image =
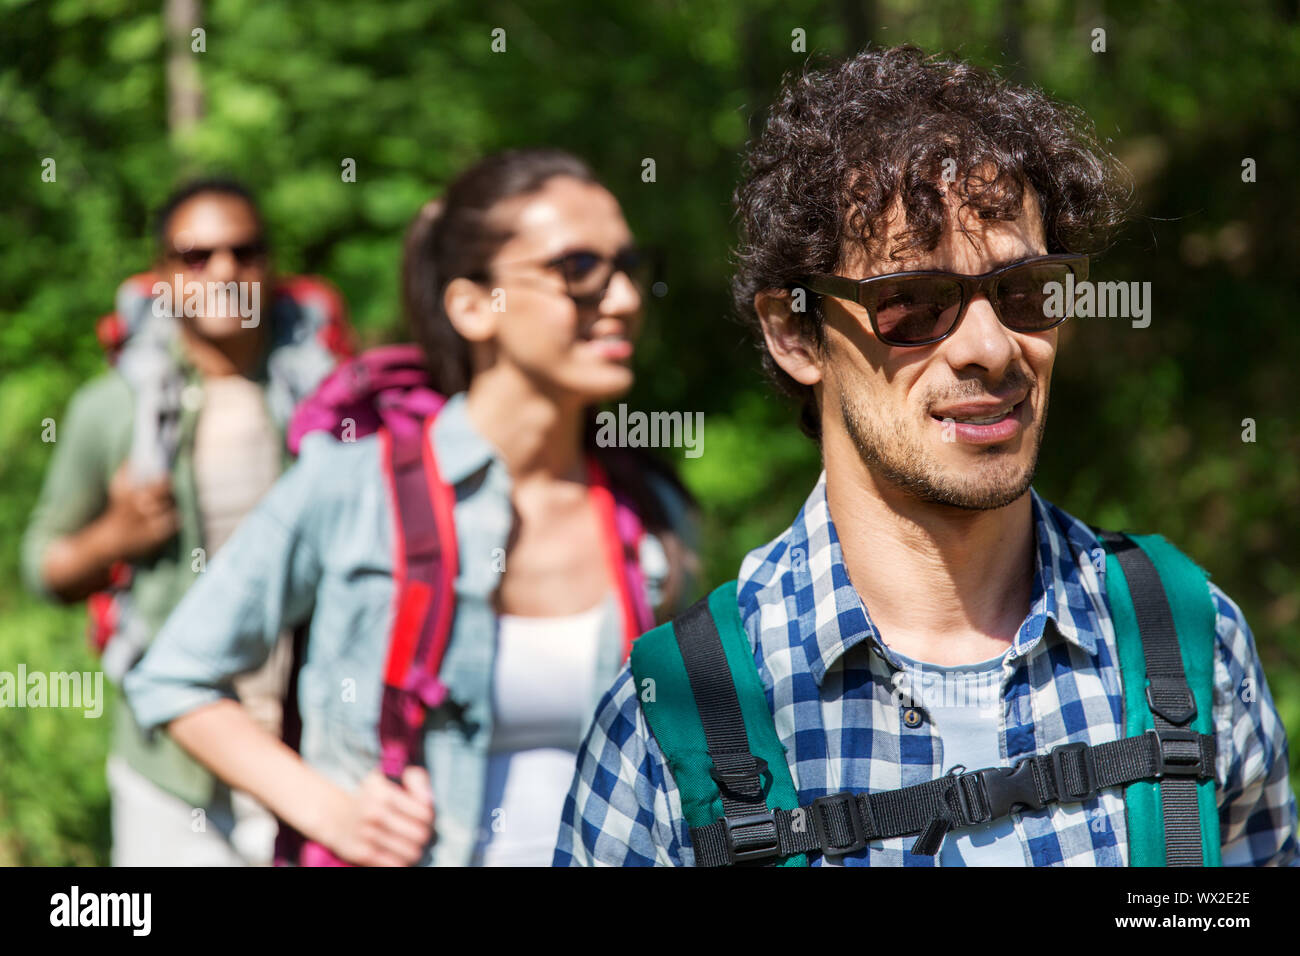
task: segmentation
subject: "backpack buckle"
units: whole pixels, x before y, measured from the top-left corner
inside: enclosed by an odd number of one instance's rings
[[[1145,694],[1148,705],[1152,712],[1158,714],[1171,724],[1184,725],[1196,715],[1197,710],[1193,694],[1186,681],[1160,675],[1150,677]]]
[[[763,758],[746,753],[741,754],[715,754],[714,762],[709,771],[711,778],[723,789],[734,795],[747,800],[761,799],[763,791],[762,775],[768,771],[768,764]],[[727,770],[720,769],[716,763],[720,760],[731,765]]]
[[[775,813],[770,811],[723,818],[724,828],[731,863],[738,863],[752,860],[772,858],[780,855]],[[755,828],[760,828],[755,832],[745,833]]]
[[[1043,805],[1033,771],[1032,758],[1025,758],[1010,768],[992,768],[977,772],[983,780],[989,815],[983,822],[1007,816],[1019,805],[1041,810]]]
[[[828,796],[815,798],[810,806],[814,831],[822,848],[823,854],[827,856],[841,856],[858,851],[866,846],[868,842],[863,816],[855,794],[848,791]],[[853,838],[845,845],[834,844],[828,823],[832,812],[839,814],[841,810],[845,810]]]
[[[1167,777],[1201,777],[1201,759],[1200,734],[1191,730],[1173,729],[1152,729],[1144,733],[1152,739],[1154,747],[1155,765],[1154,778],[1158,780]],[[1172,749],[1166,747],[1166,744],[1191,744],[1190,753],[1187,747]]]

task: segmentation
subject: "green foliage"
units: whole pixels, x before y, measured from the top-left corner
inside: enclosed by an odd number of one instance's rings
[[[99,718],[87,717],[83,710],[43,708],[0,709],[0,762],[4,769],[0,789],[0,865],[93,865],[106,863],[109,844],[109,804],[104,772],[114,694],[111,684],[104,682],[105,699]],[[56,610],[24,603],[20,608],[4,610],[0,636],[0,656],[5,670],[13,671],[21,661],[29,672],[95,671],[99,667],[81,638],[84,618],[80,611]]]
[[[1137,179],[1138,222],[1093,268],[1097,278],[1153,283],[1153,323],[1139,331],[1116,319],[1077,320],[1064,328],[1037,488],[1069,511],[1096,523],[1164,534],[1200,561],[1247,613],[1293,741],[1300,730],[1300,586],[1295,573],[1300,526],[1300,443],[1293,410],[1300,327],[1293,321],[1300,185],[1293,173],[1300,93],[1300,37],[1293,4],[1060,2],[732,2],[512,3],[217,0],[203,5],[206,52],[192,54],[204,95],[203,121],[188,131],[169,131],[164,3],[133,0],[0,3],[0,159],[7,181],[0,232],[0,669],[87,667],[80,612],[44,608],[18,590],[17,546],[51,448],[39,440],[43,418],[58,419],[73,389],[103,365],[92,329],[123,277],[149,265],[149,214],[179,177],[199,171],[231,171],[259,188],[282,270],[322,273],[341,287],[366,341],[405,337],[397,311],[397,265],[405,221],[461,166],[491,149],[530,144],[560,145],[587,157],[620,199],[638,236],[668,249],[668,296],[652,302],[632,403],[641,408],[705,412],[705,456],[681,462],[705,514],[705,564],[712,582],[733,575],[743,552],[776,535],[797,509],[820,468],[816,449],[796,431],[794,410],[767,391],[745,332],[728,317],[728,253],[735,241],[728,203],[744,142],[782,74],[806,59],[791,49],[791,30],[805,29],[809,52],[845,53],[866,41],[919,43],[1009,71],[1086,110]],[[56,711],[0,713],[0,862],[82,863],[107,861],[103,757],[107,724]],[[1258,183],[1241,182],[1242,158],[1258,161]],[[1107,53],[1090,52],[1093,28],[1107,30]],[[491,52],[491,30],[506,30],[507,52]],[[656,159],[657,182],[641,181],[643,158]],[[56,160],[57,181],[41,181],[43,158]],[[1244,418],[1256,421],[1256,443],[1241,442]],[[341,181],[343,160],[356,160],[357,182]]]

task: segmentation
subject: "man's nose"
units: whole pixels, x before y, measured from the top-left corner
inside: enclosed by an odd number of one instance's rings
[[[1016,350],[1011,331],[1000,322],[986,295],[981,293],[969,303],[966,312],[954,333],[943,343],[947,360],[955,369],[977,365],[991,372],[1000,373],[1013,360]]]
[[[238,271],[238,264],[232,251],[227,248],[221,248],[214,251],[208,261],[206,271],[211,279],[215,281],[228,281],[233,279]]]

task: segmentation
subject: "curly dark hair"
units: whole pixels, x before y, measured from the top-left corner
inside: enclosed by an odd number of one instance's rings
[[[1049,253],[1097,251],[1126,216],[1132,196],[1131,176],[1097,141],[1093,123],[1083,111],[948,56],[927,57],[918,47],[906,45],[882,50],[867,49],[846,60],[821,64],[810,60],[801,74],[786,74],[761,134],[748,144],[740,183],[732,196],[742,229],[731,293],[738,315],[758,336],[765,370],[783,392],[802,401],[801,428],[817,440],[821,427],[811,388],[797,383],[778,367],[764,346],[753,298],[762,289],[792,289],[808,274],[838,272],[855,249],[873,258],[883,258],[887,215],[901,201],[906,226],[886,256],[891,262],[915,257],[935,249],[947,227],[948,208],[938,183],[943,171],[956,172],[955,192],[981,219],[1014,220],[1021,214],[1026,184],[1038,195]],[[808,292],[809,308],[798,315],[805,334],[820,348],[824,343],[824,320],[818,296]]]

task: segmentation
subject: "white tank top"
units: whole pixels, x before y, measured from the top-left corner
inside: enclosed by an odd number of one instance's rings
[[[494,720],[476,866],[550,866],[564,801],[572,781],[578,750],[590,719],[601,627],[609,605],[609,600],[579,614],[556,617],[499,616],[492,698]]]

